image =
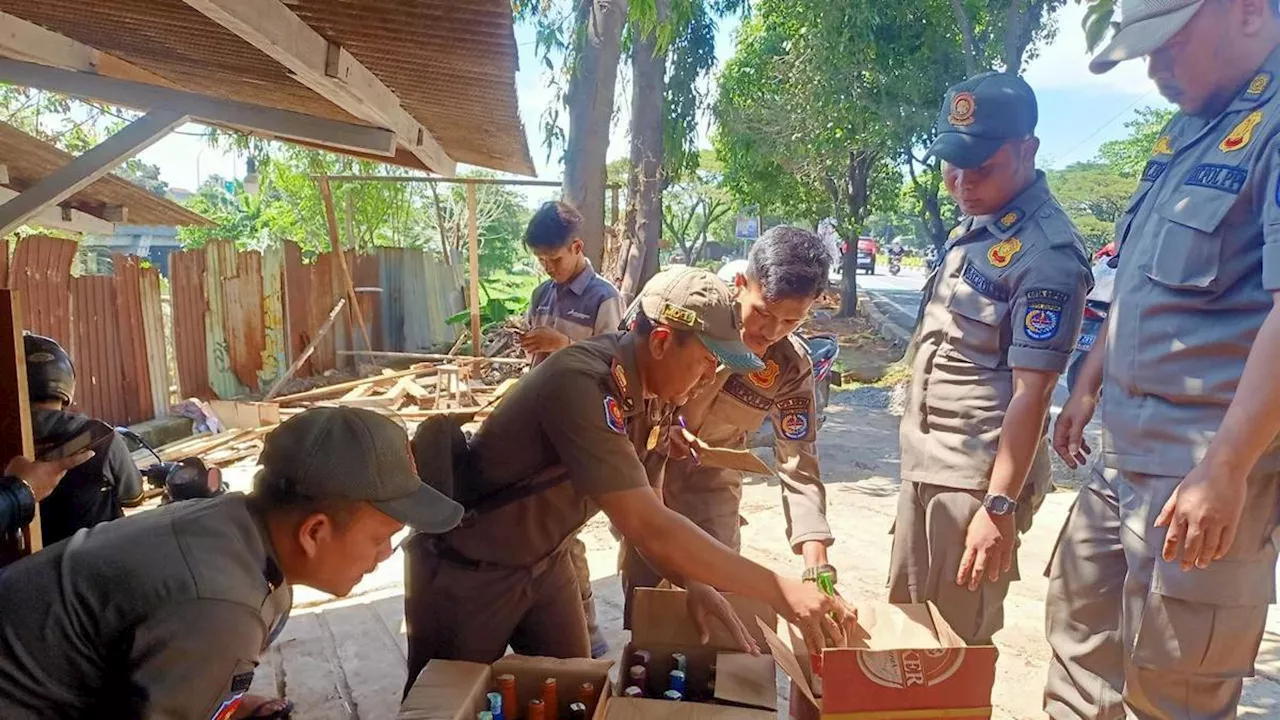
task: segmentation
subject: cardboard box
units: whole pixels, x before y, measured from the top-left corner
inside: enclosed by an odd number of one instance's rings
[[[518,716],[505,711],[507,720],[514,720],[525,715],[524,708],[530,699],[541,699],[543,682],[550,676],[557,679],[559,707],[557,713],[547,712],[547,720],[568,717],[568,706],[577,700],[578,688],[584,683],[591,682],[597,691],[593,720],[603,720],[612,688],[608,675],[613,662],[605,660],[562,659],[508,655],[491,665],[457,661],[432,660],[420,675],[402,704],[397,720],[475,720],[479,712],[488,709],[487,694],[497,690],[496,676],[507,674],[516,675],[517,696],[521,706]]]
[[[789,626],[790,646],[762,622],[760,626],[778,666],[792,681],[790,716],[797,720],[820,718],[899,720],[974,720],[991,718],[991,694],[994,682],[997,651],[993,646],[970,647],[952,630],[932,603],[901,605],[870,603],[857,605],[860,633],[849,648],[825,649],[813,664],[799,660],[810,656],[798,631]],[[820,699],[814,689],[812,665],[818,666],[817,673],[824,691]]]
[[[687,611],[686,596],[683,590],[641,588],[636,590],[632,602],[632,640],[624,649],[613,697],[608,702],[604,720],[773,720],[777,715],[776,668],[772,659],[766,656],[754,657],[744,654],[725,628],[713,620],[710,641],[705,645],[701,644],[697,629]],[[658,699],[623,697],[622,693],[629,678],[629,660],[636,649],[648,650],[652,656],[649,694],[656,697],[666,690],[668,675],[675,665],[673,653],[683,653],[687,660],[687,679],[690,700],[698,696],[696,689],[707,687],[712,663],[716,665],[715,704],[691,701],[677,703]],[[767,648],[765,635],[757,630],[756,620],[776,624],[776,615],[768,605],[747,598],[726,595],[763,651]]]

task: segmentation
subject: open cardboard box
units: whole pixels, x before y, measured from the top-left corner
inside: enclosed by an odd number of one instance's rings
[[[562,659],[508,655],[491,665],[457,661],[433,660],[423,670],[402,704],[397,720],[475,720],[479,712],[488,709],[487,694],[496,690],[496,677],[509,673],[516,677],[517,696],[521,707],[518,715],[505,711],[505,717],[510,720],[523,717],[528,700],[541,698],[545,678],[552,677],[557,679],[559,707],[555,714],[547,712],[547,720],[568,717],[569,705],[578,700],[578,688],[588,681],[595,686],[597,695],[592,720],[603,720],[611,691],[608,674],[613,662],[605,660]]]
[[[763,621],[758,624],[780,669],[792,680],[791,717],[797,720],[820,718],[899,720],[974,720],[990,718],[997,651],[993,646],[969,647],[950,627],[932,603],[899,605],[885,603],[857,604],[859,633],[849,648],[823,649],[817,663],[801,662],[810,656],[798,631],[788,625],[791,643],[786,643]],[[824,692],[820,699],[813,683],[814,664]]]
[[[774,720],[777,706],[776,668],[773,660],[766,655],[755,657],[742,653],[727,629],[712,620],[709,643],[701,644],[698,631],[687,610],[684,590],[639,588],[633,596],[632,641],[624,648],[614,695],[607,704],[604,720]],[[625,697],[621,695],[627,684],[630,658],[637,648],[651,652],[649,696],[658,698],[667,687],[667,678],[674,666],[673,653],[683,653],[687,659],[687,685],[691,689],[707,687],[712,663],[716,664],[715,702],[724,704],[708,704],[694,701],[677,703],[658,699]],[[756,630],[757,620],[773,625],[778,618],[769,606],[749,598],[725,595],[765,653],[766,635]]]

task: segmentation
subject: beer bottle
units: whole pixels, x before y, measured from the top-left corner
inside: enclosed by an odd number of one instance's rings
[[[633,651],[631,665],[640,665],[648,669],[652,660],[652,655],[650,651],[641,649]]]
[[[481,711],[477,716],[477,720],[494,720],[492,713],[488,711]]]
[[[593,711],[596,699],[596,691],[594,685],[588,682],[583,684],[579,687],[578,702],[585,706],[589,714]]]
[[[573,702],[569,708],[569,720],[588,720],[587,705],[581,702]]]
[[[489,711],[492,715],[492,720],[505,720],[504,707],[503,699],[501,693],[495,692],[491,692],[486,695],[489,705]]]
[[[498,688],[501,699],[501,704],[504,714],[511,713],[509,720],[515,720],[518,709],[518,705],[515,676],[511,674],[504,674],[497,677]]]
[[[524,720],[546,720],[545,715],[545,704],[540,700],[536,699],[529,702],[526,715]]]
[[[686,676],[685,672],[679,669],[673,669],[669,675],[669,690],[673,690],[683,695],[686,691]]]
[[[688,670],[687,665],[687,658],[685,654],[681,653],[673,653],[671,657],[673,661],[675,669],[682,671],[687,673]]]
[[[671,701],[680,701],[684,698],[681,693],[675,690],[667,690],[664,694],[664,699]]]
[[[629,669],[630,685],[640,689],[642,695],[648,695],[648,676],[647,667],[640,665],[634,665]]]
[[[542,702],[546,711],[554,715],[558,714],[559,703],[558,701],[557,680],[553,677],[547,677],[544,682],[542,697]]]
[[[642,698],[644,695],[643,691],[638,687],[632,685],[625,688],[623,694],[626,697]]]

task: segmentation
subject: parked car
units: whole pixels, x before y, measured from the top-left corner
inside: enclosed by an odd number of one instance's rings
[[[860,237],[857,242],[857,269],[867,272],[867,274],[874,275],[876,267],[876,259],[879,249],[878,244],[873,238],[867,237]]]

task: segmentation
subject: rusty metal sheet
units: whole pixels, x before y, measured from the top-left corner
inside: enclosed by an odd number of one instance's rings
[[[316,334],[339,297],[345,296],[344,292],[338,290],[333,280],[336,263],[330,253],[324,253],[316,258],[316,262],[310,266],[310,271],[307,342]],[[337,349],[345,346],[347,322],[341,321],[334,324],[330,333],[320,340],[309,362],[313,374],[319,374],[336,368],[338,364]]]
[[[170,258],[170,288],[173,318],[172,322],[180,398],[197,397],[210,400],[214,395],[209,383],[208,360],[208,333],[206,329],[208,302],[205,290],[206,284],[207,255],[202,249],[171,253]]]
[[[262,365],[262,355],[266,345],[264,327],[261,255],[256,252],[238,252],[231,258],[234,262],[220,268],[223,274],[223,317],[229,369],[242,386],[255,393],[259,388],[258,373]]]
[[[140,275],[140,302],[150,388],[152,413],[156,417],[167,416],[170,406],[170,365],[165,334],[165,326],[161,293],[160,273],[156,267],[142,268]]]
[[[309,313],[311,274],[309,266],[304,264],[301,249],[295,242],[285,242],[285,248],[283,293],[287,331],[287,352],[290,362],[303,352],[309,340],[310,324]],[[309,376],[311,372],[311,363],[307,362],[297,371],[296,376]]]
[[[227,335],[226,306],[223,299],[226,291],[225,283],[227,278],[233,276],[235,271],[236,255],[234,244],[228,241],[216,241],[208,243],[204,249],[206,256],[206,290],[208,301],[208,311],[206,327],[209,384],[217,397],[225,399],[234,398],[244,393],[244,387],[236,376],[232,368]]]
[[[385,350],[386,346],[382,339],[382,325],[381,318],[382,292],[360,292],[361,288],[380,288],[380,277],[381,255],[376,253],[358,255],[354,253],[348,253],[347,257],[360,307],[361,316],[369,333],[369,339],[372,346],[366,349],[375,350]],[[364,341],[361,337],[359,344],[364,349]]]
[[[75,346],[72,336],[72,311],[69,285],[71,265],[78,247],[74,241],[42,236],[29,236],[18,242],[10,270],[10,288],[20,291],[25,329],[54,338],[71,352]]]
[[[285,251],[280,248],[274,248],[263,253],[261,262],[262,282],[262,311],[265,345],[262,352],[259,379],[263,387],[269,387],[287,368],[290,363],[287,351],[284,297],[285,273]]]
[[[141,304],[141,268],[137,257],[113,253],[112,260],[116,285],[116,309],[118,340],[124,394],[128,416],[131,422],[154,418],[151,400],[150,378]]]
[[[76,318],[73,356],[77,369],[76,409],[112,423],[126,423],[131,422],[128,399],[125,392],[120,355],[116,293],[116,278],[109,276],[86,276],[71,279],[70,284]]]

